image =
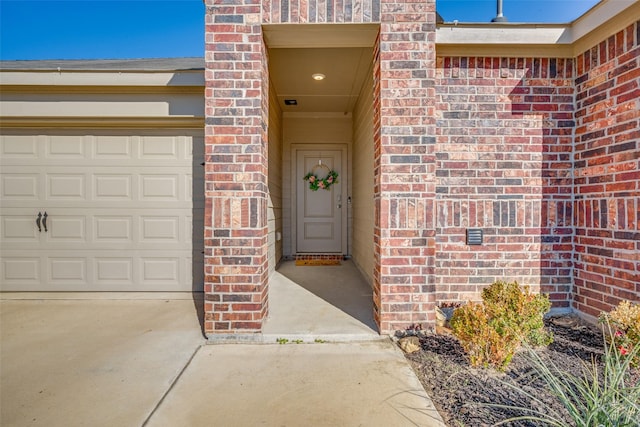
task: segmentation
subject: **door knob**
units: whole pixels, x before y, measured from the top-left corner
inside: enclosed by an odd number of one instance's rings
[[[36,222],[39,232],[41,232],[42,231],[41,226],[41,222],[42,214],[43,213],[39,212],[37,217]]]
[[[44,230],[45,232],[49,231],[47,229],[47,223],[46,223],[48,215],[47,214],[45,210],[43,217],[43,219],[42,223],[43,222]]]

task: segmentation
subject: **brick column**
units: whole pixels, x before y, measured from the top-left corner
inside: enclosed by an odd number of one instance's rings
[[[205,331],[209,337],[221,334],[231,335],[259,332],[267,313],[268,248],[267,243],[267,157],[268,81],[266,55],[260,22],[260,0],[232,0],[226,1],[206,0],[206,82],[205,169]]]
[[[381,6],[381,27],[379,51],[379,100],[376,106],[376,113],[379,117],[379,140],[375,152],[376,198],[376,270],[374,279],[376,314],[382,334],[413,325],[433,326],[434,318],[435,292],[434,277],[435,255],[434,203],[435,197],[435,121],[434,117],[435,37],[435,1],[383,0]]]

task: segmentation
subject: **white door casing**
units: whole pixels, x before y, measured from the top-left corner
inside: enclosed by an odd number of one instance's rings
[[[315,145],[313,149],[294,147],[295,168],[295,244],[295,252],[300,253],[344,253],[344,233],[346,206],[346,156],[345,149],[329,145],[325,146]],[[319,189],[313,192],[309,187],[309,182],[303,180],[304,175],[312,171],[320,178],[324,178],[330,169],[339,173],[338,180],[328,189]]]
[[[193,291],[195,283],[201,283],[202,260],[200,252],[203,202],[202,179],[202,137],[169,135],[151,131],[132,135],[117,131],[84,133],[69,131],[48,135],[1,135],[0,140],[1,169],[0,208],[0,291]],[[38,230],[38,214],[42,215]],[[47,216],[45,231],[44,212]]]

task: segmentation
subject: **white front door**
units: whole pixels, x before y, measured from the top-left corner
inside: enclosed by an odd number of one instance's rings
[[[342,150],[296,150],[296,210],[297,214],[296,243],[296,249],[298,253],[342,253],[343,190],[346,186],[342,158]],[[330,171],[334,171],[339,174],[337,180],[327,189],[320,188],[314,191],[310,188],[310,182],[303,179],[304,176],[311,172],[320,179],[326,178]]]

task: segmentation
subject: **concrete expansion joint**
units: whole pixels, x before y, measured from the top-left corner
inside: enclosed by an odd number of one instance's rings
[[[208,334],[207,337],[206,345],[235,344],[320,344],[343,343],[356,342],[360,343],[367,342],[378,342],[392,339],[389,335],[367,334],[263,334],[259,333],[247,334],[238,333],[240,334]]]
[[[195,349],[191,356],[180,371],[173,380],[170,385],[149,414],[145,420],[142,424],[142,427],[146,426],[167,397],[172,391],[180,379],[191,364],[194,359],[200,350],[202,349],[203,345],[198,345]]]

